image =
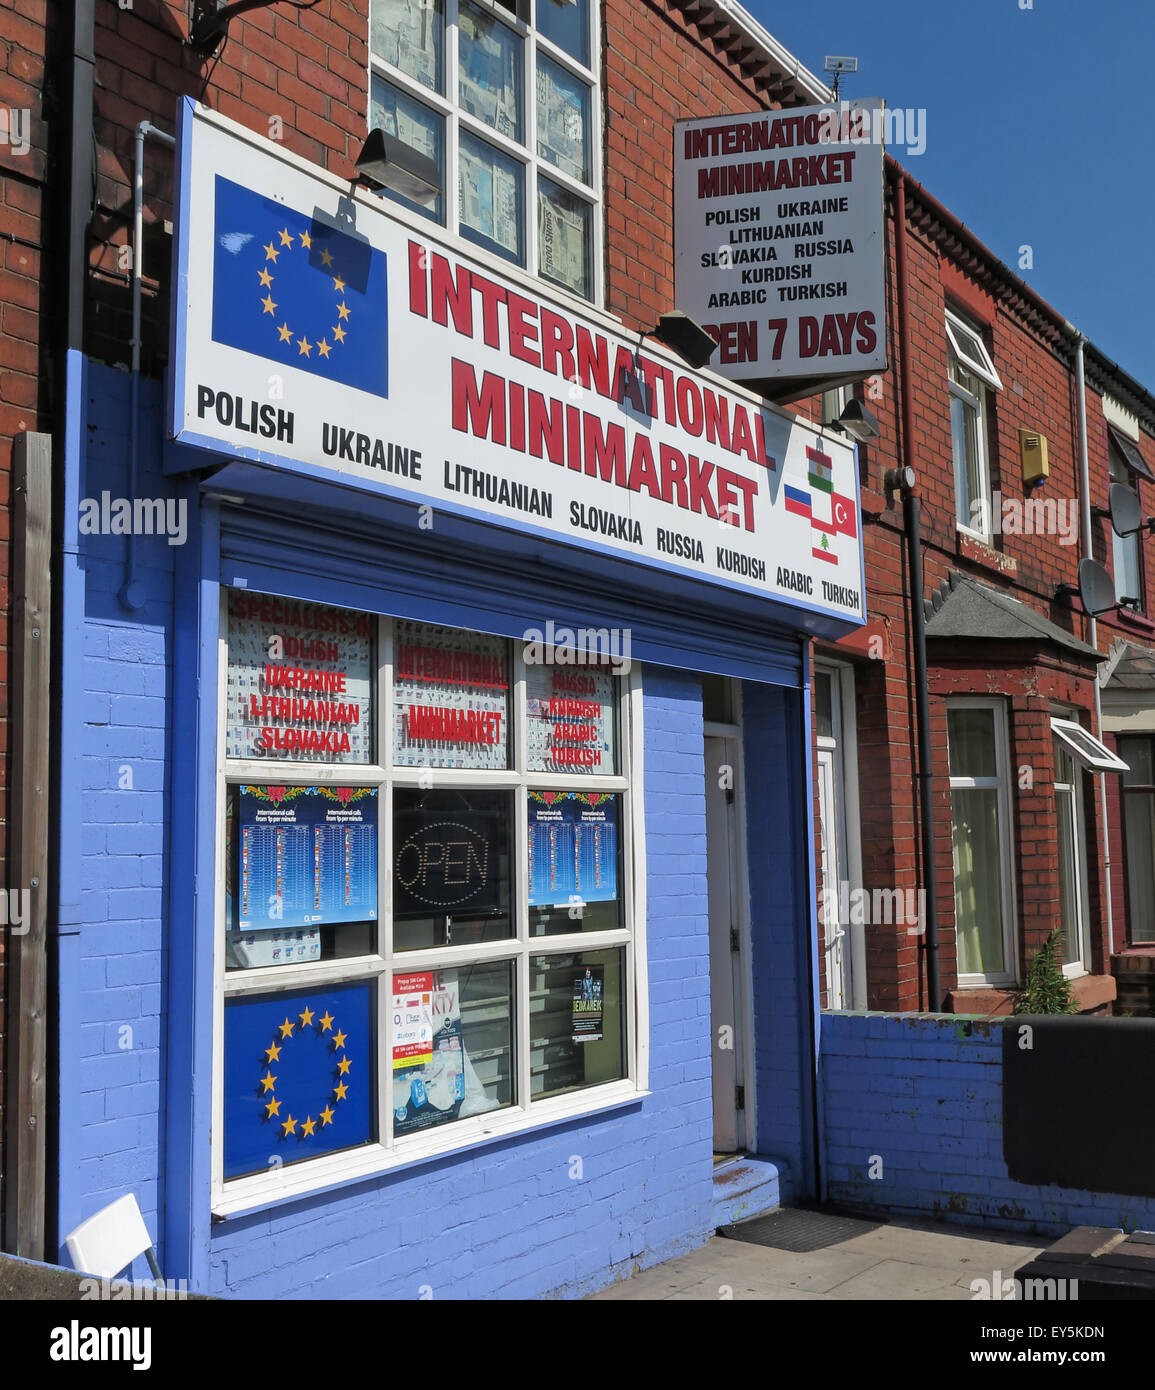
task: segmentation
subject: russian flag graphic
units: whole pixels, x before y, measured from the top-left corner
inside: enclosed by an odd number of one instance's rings
[[[785,509],[790,513],[811,518],[811,497],[809,493],[784,483]]]

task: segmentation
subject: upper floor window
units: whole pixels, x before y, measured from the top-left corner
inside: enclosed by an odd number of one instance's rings
[[[373,0],[371,30],[371,122],[432,159],[441,172],[443,195],[426,208],[395,194],[387,195],[480,246],[587,299],[597,299],[600,262],[600,95],[597,71],[597,7],[588,0]]]
[[[1112,527],[1110,531],[1112,547],[1112,568],[1117,602],[1139,609],[1143,608],[1143,588],[1141,554],[1141,538],[1145,532],[1140,531],[1127,536],[1119,536]],[[1121,483],[1138,491],[1138,476],[1134,477],[1122,452],[1112,438],[1109,444],[1109,462],[1111,483]]]
[[[948,310],[945,318],[949,350],[948,378],[950,394],[952,447],[955,484],[957,525],[988,542],[992,535],[992,508],[991,477],[987,446],[987,389],[1001,390],[1002,386],[982,337],[976,329]]]

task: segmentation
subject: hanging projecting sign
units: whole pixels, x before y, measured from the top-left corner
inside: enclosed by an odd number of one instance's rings
[[[871,100],[678,122],[675,128],[674,157],[676,296],[677,306],[708,329],[720,344],[711,366],[726,378],[746,381],[796,377],[846,379],[886,367],[883,190],[883,103]]]
[[[181,443],[275,468],[570,543],[589,556],[612,556],[856,624],[864,620],[857,478],[853,452],[844,442],[685,365],[596,310],[576,312],[538,281],[491,268],[424,226],[412,231],[379,199],[361,192],[188,100],[181,119],[178,238],[171,382],[172,435]],[[506,730],[488,690],[461,708],[488,719],[469,756],[501,755]],[[448,743],[444,717],[419,713],[410,737],[418,743]],[[449,701],[423,701],[439,712]]]

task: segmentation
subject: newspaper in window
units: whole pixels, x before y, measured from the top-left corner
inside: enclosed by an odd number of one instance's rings
[[[442,0],[378,0],[373,9],[373,48],[377,55],[432,90],[440,90],[441,52],[443,29]]]
[[[588,94],[584,84],[563,74],[559,69],[543,60],[539,63],[537,79],[538,125],[538,154],[572,177],[583,180],[588,178],[586,147],[586,121],[585,110]]]
[[[461,215],[464,223],[519,258],[521,253],[519,177],[515,167],[500,161],[498,156],[487,158],[463,140],[460,153],[461,169]]]
[[[582,294],[588,294],[586,248],[588,229],[588,215],[582,206],[567,206],[552,200],[547,192],[542,191],[539,198],[539,260],[542,273]]]
[[[463,5],[460,15],[460,98],[463,108],[506,136],[521,139],[521,40],[499,23],[476,14]]]

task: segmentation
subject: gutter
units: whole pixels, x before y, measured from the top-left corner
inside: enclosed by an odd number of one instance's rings
[[[743,35],[777,67],[793,81],[803,94],[816,104],[833,102],[833,91],[775,38],[741,5],[732,0],[707,0],[706,6],[724,15]]]

